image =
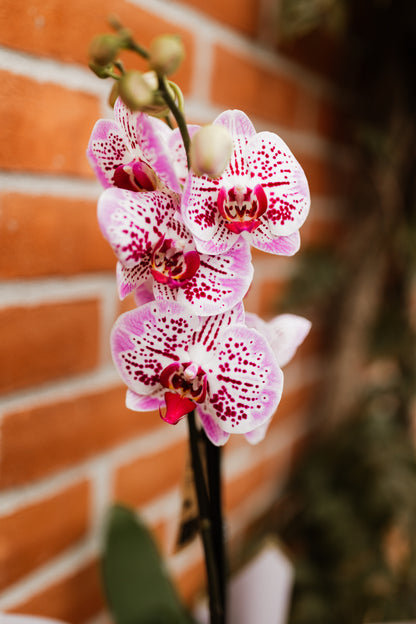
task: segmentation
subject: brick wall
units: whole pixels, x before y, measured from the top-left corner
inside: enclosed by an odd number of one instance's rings
[[[154,35],[176,31],[183,36],[188,58],[175,77],[186,94],[188,119],[197,122],[211,121],[225,108],[241,108],[252,117],[257,129],[277,131],[289,144],[308,175],[313,199],[311,216],[301,232],[304,247],[319,240],[334,240],[342,230],[342,190],[346,178],[344,152],[332,123],[337,116],[336,97],[327,78],[271,48],[273,4],[251,0],[165,2],[161,0],[70,0],[1,0],[0,11],[0,279],[0,610],[48,615],[74,624],[105,618],[97,568],[101,521],[110,501],[119,500],[137,506],[153,528],[184,598],[190,601],[204,583],[199,542],[176,555],[172,554],[188,434],[184,423],[170,428],[155,414],[130,413],[124,406],[124,390],[112,365],[108,345],[110,327],[121,310],[114,283],[114,258],[96,226],[95,207],[99,190],[84,154],[95,119],[111,114],[105,103],[110,83],[98,80],[87,68],[87,49],[92,36],[106,30],[106,17],[115,12],[145,45]],[[225,452],[225,501],[229,539],[237,538],[267,509],[284,480],[293,452],[312,429],[308,407],[322,376],[319,318],[310,337],[286,371],[285,394],[266,440],[257,448],[233,438]],[[255,281],[247,297],[247,308],[268,318],[278,310],[278,299],[297,261],[254,252]]]

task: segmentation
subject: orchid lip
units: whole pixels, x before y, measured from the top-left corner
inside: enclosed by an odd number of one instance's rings
[[[266,194],[262,186],[258,184],[252,189],[241,184],[228,189],[222,187],[218,194],[217,203],[218,209],[221,215],[225,220],[225,226],[231,231],[235,233],[241,233],[244,231],[253,232],[260,224],[259,218],[266,212],[268,203]]]
[[[164,417],[160,411],[162,419],[172,424],[176,424],[183,416],[193,410],[198,403],[204,403],[207,392],[207,378],[206,374],[200,366],[193,362],[179,363],[181,362],[174,362],[163,369],[160,375],[160,383],[168,390],[165,392],[166,410]]]
[[[140,160],[136,161],[132,161],[129,163],[120,165],[114,170],[113,181],[115,186],[123,189],[137,192],[152,191],[156,190],[158,185],[158,180],[156,175],[152,168],[144,162]]]
[[[198,251],[192,250],[185,252],[183,243],[180,241],[175,241],[171,239],[167,239],[163,236],[155,246],[152,255],[151,268],[151,272],[155,280],[161,284],[165,284],[172,288],[178,288],[185,285],[198,271],[200,264],[200,257]]]

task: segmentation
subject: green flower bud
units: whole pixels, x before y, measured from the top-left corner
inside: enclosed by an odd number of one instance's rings
[[[206,175],[211,178],[219,177],[228,165],[230,161],[233,150],[233,143],[232,136],[226,128],[220,125],[214,124],[202,127],[193,136],[190,149],[191,165],[193,170],[198,176],[202,175]]]
[[[185,52],[182,42],[179,36],[175,35],[163,35],[153,39],[150,45],[149,52],[149,65],[158,75],[169,75],[175,72],[184,58]]]
[[[119,96],[131,111],[144,111],[153,101],[153,93],[151,89],[141,73],[135,70],[132,70],[122,75],[118,83]]]
[[[110,65],[116,58],[118,54],[120,46],[120,40],[118,36],[113,34],[104,34],[97,36],[92,40],[89,51],[91,61],[94,66],[103,67]]]

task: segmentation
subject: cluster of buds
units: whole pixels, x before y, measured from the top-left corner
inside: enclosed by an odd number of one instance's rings
[[[179,87],[174,83],[165,79],[178,69],[184,57],[184,49],[180,36],[169,34],[156,37],[151,41],[148,51],[137,45],[128,29],[121,26],[117,21],[113,20],[113,25],[117,32],[112,34],[102,34],[95,37],[91,43],[89,52],[90,60],[90,67],[98,77],[103,78],[111,77],[116,81],[112,90],[109,103],[113,105],[119,96],[131,111],[138,111],[159,117],[167,117],[171,111],[161,91],[165,89],[172,100],[181,110],[183,106],[183,99]],[[146,60],[149,70],[143,73],[135,69],[126,71],[119,56],[123,50],[133,50]]]

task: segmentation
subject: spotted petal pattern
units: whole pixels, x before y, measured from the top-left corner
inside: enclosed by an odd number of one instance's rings
[[[225,111],[214,122],[224,126],[229,130],[233,138],[234,149],[229,165],[220,177],[212,180],[206,176],[189,175],[184,188],[181,209],[185,223],[194,235],[198,249],[203,253],[215,254],[227,252],[240,237],[246,238],[253,246],[268,252],[289,255],[295,253],[300,245],[298,231],[308,214],[310,201],[307,181],[302,169],[284,142],[275,134],[268,132],[256,134],[249,118],[240,111]],[[232,206],[228,213],[233,215],[229,220],[219,208],[219,196],[221,190],[222,196],[232,197],[239,193],[243,198],[238,206],[238,217]],[[259,193],[252,190],[261,187],[267,208],[262,212],[254,203]],[[252,213],[257,215],[255,221]]]
[[[256,331],[243,325],[244,313],[241,303],[225,314],[202,318],[188,313],[183,306],[175,302],[155,301],[122,315],[117,321],[112,331],[111,342],[114,361],[129,390],[127,400],[128,407],[139,410],[154,409],[163,402],[162,395],[165,391],[163,371],[174,361],[186,366],[192,361],[194,369],[202,370],[207,379],[205,399],[196,406],[202,423],[206,424],[209,435],[215,444],[223,444],[231,433],[246,433],[260,426],[270,418],[276,408],[281,396],[283,377],[272,352],[264,337]],[[170,387],[169,394],[176,391]]]
[[[202,316],[213,315],[226,311],[243,299],[251,283],[253,272],[249,243],[241,239],[229,252],[220,256],[202,255],[197,254],[192,236],[178,217],[179,199],[176,194],[159,191],[144,193],[135,193],[125,190],[112,188],[103,192],[98,205],[98,218],[103,234],[109,241],[119,261],[117,268],[117,280],[120,298],[124,297],[141,286],[147,280],[151,279],[154,298],[158,300],[169,300],[179,302],[192,312]],[[177,286],[169,281],[165,283],[157,279],[153,271],[155,249],[161,239],[174,241],[178,248],[183,250],[184,256],[190,252],[199,257],[199,266],[194,274]],[[140,291],[139,302],[142,298],[144,291]]]
[[[161,188],[165,186],[176,192],[180,192],[180,185],[169,155],[168,142],[171,131],[163,122],[142,113],[134,113],[130,111],[119,98],[115,103],[114,112],[115,120],[98,120],[93,129],[87,150],[87,155],[100,183],[106,188],[115,185],[114,177],[117,167],[141,160],[153,169],[160,182],[157,186]]]
[[[302,343],[308,334],[311,328],[311,322],[307,319],[303,317],[291,314],[284,314],[276,316],[270,322],[265,322],[255,314],[246,313],[246,322],[248,326],[256,329],[266,338],[274,353],[280,367],[284,367],[293,357],[297,349]]]

